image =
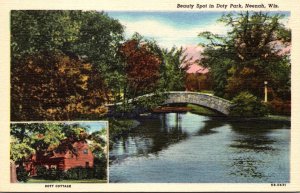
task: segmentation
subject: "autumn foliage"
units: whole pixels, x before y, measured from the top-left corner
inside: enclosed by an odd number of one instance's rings
[[[38,55],[28,56],[16,63],[12,63],[11,80],[11,94],[12,120],[67,120],[79,118],[82,115],[105,112],[105,108],[98,104],[103,104],[104,99],[102,89],[102,84],[100,75],[92,66],[92,65],[77,58],[73,58],[63,54],[51,52],[45,52]]]
[[[195,91],[210,90],[212,89],[211,78],[210,74],[208,73],[204,74],[194,73],[190,73],[192,74],[187,74],[186,81],[185,79],[185,84],[186,90],[191,91]]]
[[[121,57],[123,58],[125,65],[125,71],[127,82],[128,89],[131,96],[135,96],[146,93],[153,92],[157,85],[160,75],[160,70],[159,72],[161,62],[162,62],[160,58],[151,51],[147,44],[142,43],[137,40],[133,39],[127,41],[121,46],[120,51]]]

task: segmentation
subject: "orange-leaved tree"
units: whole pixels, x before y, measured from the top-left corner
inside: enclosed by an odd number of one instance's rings
[[[158,87],[158,83],[160,76],[160,66],[162,62],[161,58],[155,53],[151,49],[147,43],[134,39],[132,39],[127,41],[122,45],[120,49],[120,53],[123,59],[124,63],[124,68],[126,75],[127,87],[124,94],[127,94],[128,96],[133,98],[140,95],[153,92]]]
[[[12,120],[68,120],[77,119],[90,114],[103,113],[106,109],[102,106],[104,99],[103,94],[103,83],[100,76],[91,64],[85,62],[77,58],[73,58],[69,56],[56,52],[44,52],[39,54],[29,55],[16,63],[12,63],[11,80],[11,97]],[[97,84],[95,83],[97,79]]]

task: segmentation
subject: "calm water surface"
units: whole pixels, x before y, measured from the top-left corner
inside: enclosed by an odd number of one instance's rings
[[[187,113],[183,114],[168,113],[166,114],[161,114],[156,118],[148,118],[140,119],[141,124],[131,132],[123,137],[115,144],[110,152],[110,163],[109,174],[110,182],[125,182],[161,183],[170,182],[178,183],[182,182],[199,183],[260,183],[289,182],[290,125],[276,122],[227,122],[224,120],[214,120],[214,118]]]

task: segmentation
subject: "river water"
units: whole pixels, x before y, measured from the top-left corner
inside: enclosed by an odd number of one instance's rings
[[[161,114],[154,118],[142,118],[138,120],[141,124],[129,133],[120,138],[110,151],[110,159],[109,176],[110,182],[133,183],[219,183],[285,183],[289,182],[290,130],[290,124],[275,122],[233,121],[229,122],[224,119],[220,119],[188,113],[168,113]]]

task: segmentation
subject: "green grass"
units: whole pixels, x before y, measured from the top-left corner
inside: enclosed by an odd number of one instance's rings
[[[215,93],[211,90],[202,90],[198,93],[211,94],[213,95]]]
[[[31,178],[26,182],[29,183],[106,183],[107,181],[107,180],[91,179],[74,180],[52,180],[36,179]]]
[[[207,108],[196,105],[190,104],[189,104],[186,106],[192,109],[190,112],[197,114],[203,115],[212,116],[218,115],[218,113],[214,111]]]
[[[264,117],[259,117],[255,119],[261,120],[272,121],[278,121],[289,122],[291,121],[291,117],[290,116],[286,116],[282,115],[283,116],[279,115],[268,115]]]

